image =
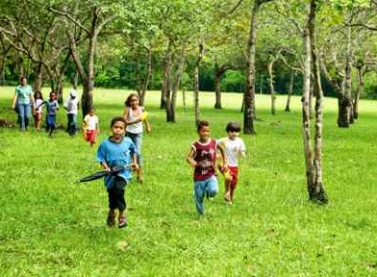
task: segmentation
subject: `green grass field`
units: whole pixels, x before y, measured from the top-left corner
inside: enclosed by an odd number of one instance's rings
[[[191,142],[197,138],[194,122],[191,94],[187,94],[187,110],[183,110],[181,93],[177,105],[177,124],[166,123],[164,111],[158,110],[160,92],[147,92],[146,107],[151,117],[152,133],[144,135],[145,184],[139,184],[134,181],[127,188],[129,226],[125,229],[110,229],[106,227],[107,197],[102,180],[84,184],[74,184],[77,179],[99,169],[95,161],[96,150],[83,141],[81,134],[71,139],[62,129],[51,140],[46,133],[32,130],[22,133],[16,128],[0,128],[0,216],[0,277],[101,276],[148,277],[193,276],[214,277],[237,276],[316,277],[377,276],[377,253],[376,230],[377,190],[375,174],[377,152],[374,145],[377,136],[376,101],[361,101],[360,118],[350,129],[339,129],[336,125],[336,99],[326,99],[324,121],[324,182],[330,201],[327,206],[318,206],[308,202],[306,189],[300,103],[299,97],[293,98],[292,113],[283,112],[286,96],[278,96],[276,117],[269,114],[269,96],[257,95],[257,109],[256,136],[241,136],[245,141],[248,152],[247,156],[240,164],[240,179],[234,204],[228,207],[223,200],[223,179],[219,177],[220,193],[213,202],[206,202],[207,215],[199,219],[196,213],[192,193],[192,170],[184,160]],[[214,93],[201,93],[201,117],[210,121],[214,138],[225,136],[225,124],[231,120],[243,121],[240,111],[241,94],[223,94],[223,110],[213,110]],[[123,103],[129,91],[97,89],[95,101],[102,131],[100,141],[109,136],[109,119],[123,112]],[[6,87],[0,90],[0,117],[15,121],[15,114],[10,110],[13,88]],[[61,109],[58,116],[58,123],[66,124],[65,111]]]

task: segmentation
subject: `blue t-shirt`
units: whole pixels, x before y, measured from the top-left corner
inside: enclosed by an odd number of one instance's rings
[[[131,157],[136,153],[136,148],[134,144],[130,138],[125,137],[118,143],[114,142],[109,139],[107,139],[101,143],[97,151],[97,160],[99,163],[106,162],[109,167],[112,168],[115,166],[123,166],[131,163],[132,161]],[[116,175],[121,177],[128,183],[132,177],[131,168],[125,168]],[[106,188],[111,188],[114,182],[116,176],[112,175],[105,176],[105,184]]]

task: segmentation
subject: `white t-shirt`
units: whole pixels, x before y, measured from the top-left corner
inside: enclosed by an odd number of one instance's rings
[[[39,98],[37,99],[35,99],[35,107],[38,107],[38,109],[36,109],[37,114],[38,113],[42,113],[43,109],[42,105],[41,105],[43,102],[43,100]]]
[[[224,149],[225,155],[227,159],[227,164],[232,167],[234,167],[238,166],[238,156],[242,155],[242,152],[246,152],[246,148],[244,142],[241,138],[237,137],[233,140],[232,140],[227,137],[226,137],[219,140],[218,143],[224,145]]]
[[[65,106],[67,110],[67,114],[77,114],[78,110],[78,101],[77,97],[75,98],[73,98],[69,97],[65,103],[64,108]]]
[[[89,130],[95,130],[97,129],[96,126],[97,125],[99,121],[97,116],[95,115],[91,116],[90,114],[87,114],[84,119],[86,129]]]
[[[141,121],[133,124],[131,124],[126,126],[126,132],[128,132],[134,134],[139,134],[143,133],[143,126]],[[128,108],[127,121],[132,121],[139,117],[144,110],[144,108],[142,107],[137,107],[139,108],[135,111],[130,107]]]

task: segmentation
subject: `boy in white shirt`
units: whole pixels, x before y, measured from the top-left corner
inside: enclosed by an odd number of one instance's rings
[[[225,190],[224,199],[231,205],[234,197],[234,192],[236,188],[238,180],[238,157],[240,156],[245,157],[246,148],[243,140],[240,138],[238,136],[241,129],[238,123],[234,122],[229,122],[226,127],[226,131],[228,136],[219,140],[220,147],[223,147],[227,162],[227,167],[221,167],[220,170],[224,175],[225,179]]]
[[[77,125],[77,121],[78,105],[77,93],[75,90],[71,90],[69,94],[69,97],[65,103],[64,106],[67,112],[68,123],[67,124],[67,130],[70,136],[74,136],[76,132]]]
[[[90,108],[89,110],[89,114],[87,114],[84,118],[84,130],[85,140],[89,142],[91,147],[95,144],[97,135],[100,133],[99,125],[99,121],[98,117],[94,114],[94,108]]]

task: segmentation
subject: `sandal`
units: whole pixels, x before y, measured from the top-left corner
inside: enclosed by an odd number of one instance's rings
[[[121,216],[120,215],[119,220],[118,228],[122,228],[127,226],[128,225],[127,220],[125,216]]]

